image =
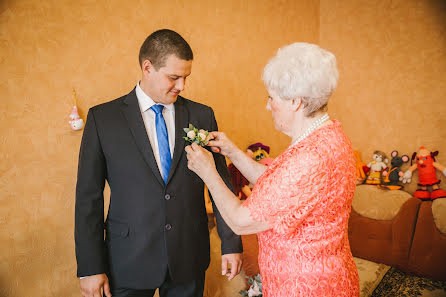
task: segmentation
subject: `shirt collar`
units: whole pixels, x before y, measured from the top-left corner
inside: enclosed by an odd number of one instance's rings
[[[152,98],[151,98],[144,92],[140,86],[140,82],[138,81],[135,91],[139,104],[141,111],[144,112],[151,108],[152,106],[158,104],[154,102]],[[174,104],[172,103],[167,105],[165,104],[160,104],[164,106],[166,106],[165,107],[167,111],[174,111]]]

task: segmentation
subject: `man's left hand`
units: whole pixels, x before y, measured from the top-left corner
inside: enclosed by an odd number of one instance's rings
[[[224,275],[228,276],[228,280],[232,280],[236,275],[240,273],[242,265],[242,254],[240,253],[234,253],[232,254],[228,254],[222,255],[222,275]]]

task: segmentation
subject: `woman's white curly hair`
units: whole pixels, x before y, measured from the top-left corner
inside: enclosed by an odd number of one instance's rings
[[[267,89],[271,90],[283,99],[290,99],[301,98],[306,116],[310,117],[314,115],[319,111],[326,110],[328,101],[332,93],[336,88],[339,76],[335,56],[330,52],[321,48],[315,44],[303,43],[297,42],[279,49],[276,55],[267,64],[264,69],[262,77]]]

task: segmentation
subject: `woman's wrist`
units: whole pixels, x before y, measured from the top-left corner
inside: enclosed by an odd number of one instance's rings
[[[218,187],[219,183],[223,181],[222,180],[220,176],[216,170],[207,175],[204,181],[208,188],[211,192],[211,194],[213,190]]]
[[[227,158],[233,162],[234,164],[234,160],[237,160],[241,154],[239,153],[244,154],[238,147],[234,145],[233,149],[227,154]]]
[[[216,168],[214,166],[206,175],[202,177],[203,182],[208,185],[208,189],[210,184],[215,180],[219,178],[221,178],[220,177]]]

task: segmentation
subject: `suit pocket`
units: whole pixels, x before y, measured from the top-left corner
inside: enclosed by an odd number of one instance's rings
[[[128,237],[129,233],[129,228],[127,224],[125,223],[115,221],[111,220],[108,220],[106,224],[106,239],[120,238],[124,238]]]

